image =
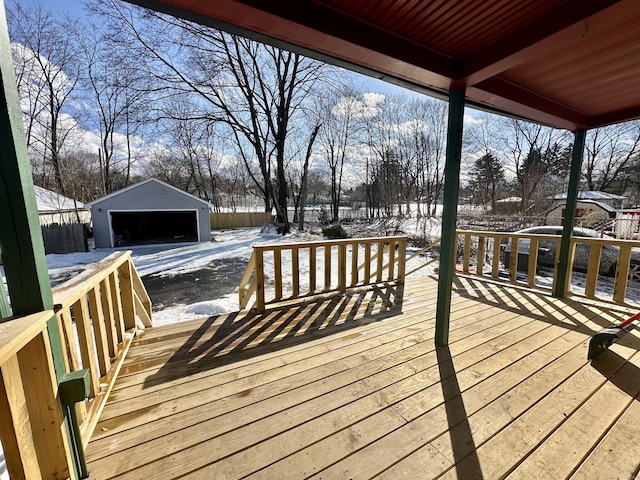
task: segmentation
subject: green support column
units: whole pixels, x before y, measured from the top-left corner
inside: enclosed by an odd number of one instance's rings
[[[451,304],[451,290],[454,273],[456,257],[455,248],[458,198],[462,143],[463,123],[465,100],[465,87],[450,91],[449,102],[448,125],[444,187],[442,226],[436,317],[435,343],[439,346],[448,345],[450,308]]]
[[[53,308],[53,302],[45,256],[42,236],[22,121],[5,17],[3,4],[0,12],[2,25],[0,36],[0,80],[1,86],[0,129],[0,215],[3,225],[0,231],[0,243],[2,247],[5,273],[7,278],[8,291],[14,315],[24,315]]]
[[[21,316],[46,310],[53,310],[53,299],[46,261],[43,240],[23,127],[23,123],[11,54],[4,3],[0,0],[0,139],[0,217],[2,224],[0,231],[0,245],[2,249],[4,268],[11,307],[9,312],[4,288],[0,288],[0,312],[3,319],[12,315]],[[65,377],[64,354],[57,321],[53,316],[47,324],[56,377],[59,384]],[[83,457],[82,442],[75,442],[72,447],[77,469]],[[65,421],[68,432],[73,432],[73,419],[67,413]],[[76,470],[71,477],[80,477]]]
[[[564,298],[566,295],[568,271],[568,263],[570,240],[574,226],[583,155],[586,134],[586,130],[579,130],[574,132],[574,143],[572,153],[571,169],[566,201],[566,207],[564,219],[564,224],[558,260],[556,265],[557,273],[555,288],[553,294],[555,297]]]

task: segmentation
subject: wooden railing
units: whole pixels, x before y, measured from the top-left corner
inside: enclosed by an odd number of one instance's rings
[[[0,436],[7,467],[11,478],[36,479],[64,479],[73,476],[70,448],[65,429],[63,408],[59,400],[59,390],[52,356],[47,323],[53,319],[53,310],[22,317],[5,319],[0,325]]]
[[[552,261],[555,266],[560,249],[561,235],[521,234],[506,232],[472,231],[457,231],[457,239],[462,251],[462,273],[533,287],[545,290],[554,290],[557,280],[557,269],[549,270],[551,276],[551,284],[542,284],[535,278],[538,270],[538,253],[546,250],[540,248],[541,242],[552,242],[556,256]],[[589,251],[584,292],[567,292],[577,296],[620,304],[628,304],[627,293],[631,263],[632,248],[640,247],[640,242],[635,241],[604,238],[572,237],[569,249],[568,273],[566,279],[568,288],[575,271],[575,253],[578,245],[589,245]],[[604,294],[596,288],[600,275],[609,275],[613,272],[601,271],[601,258],[603,249],[607,246],[617,247],[613,291],[611,295]],[[526,272],[518,272],[518,244],[523,239],[529,239],[529,253],[527,259]],[[508,266],[508,278],[502,277],[503,246],[510,240]],[[483,268],[488,263],[488,269]]]
[[[405,274],[406,246],[406,237],[384,237],[374,238],[322,241],[288,244],[255,245],[248,265],[239,287],[239,302],[241,311],[251,307],[264,312],[266,305],[284,302],[310,296],[334,292],[344,293],[347,289],[380,284],[388,284],[394,296],[394,302],[386,293],[385,304],[389,307],[401,305]],[[289,277],[283,277],[284,270],[291,272]],[[301,262],[301,254],[306,256]]]
[[[114,253],[102,261],[91,265],[83,273],[53,289],[56,316],[63,343],[65,367],[68,372],[84,369],[89,369],[90,390],[88,399],[76,406],[83,442],[86,446],[95,427],[108,395],[112,388],[133,338],[138,328],[151,327],[151,301],[131,259],[131,251]]]
[[[12,478],[39,479],[55,479],[80,478],[87,475],[82,449],[88,442],[134,336],[139,329],[151,326],[151,302],[132,262],[130,252],[118,252],[88,267],[83,273],[53,289],[55,311],[46,311],[22,317],[7,318],[0,325],[0,434],[8,471]]]

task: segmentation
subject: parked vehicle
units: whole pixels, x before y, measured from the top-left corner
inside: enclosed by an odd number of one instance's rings
[[[619,253],[619,247],[614,245],[603,245],[601,255],[599,271],[601,275],[615,276]],[[539,267],[554,268],[558,241],[541,239],[539,243],[537,263]],[[590,250],[590,244],[576,243],[573,266],[573,270],[587,272]],[[513,232],[520,234],[562,235],[563,226],[540,226],[527,228]],[[640,248],[633,248],[631,252],[629,279],[640,282]],[[573,228],[573,237],[602,238],[613,238],[593,230],[582,228]],[[528,256],[530,248],[530,239],[524,238],[518,241],[518,255],[524,254]],[[504,249],[506,259],[511,254],[511,241],[510,239]]]

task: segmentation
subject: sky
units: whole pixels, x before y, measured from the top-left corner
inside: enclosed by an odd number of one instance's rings
[[[30,2],[35,4],[39,4],[55,12],[67,13],[73,16],[81,17],[85,15],[85,9],[81,0],[17,0],[21,2]],[[403,93],[407,95],[421,95],[417,93],[374,78],[359,74],[354,74],[362,83],[365,88],[372,92],[381,93],[388,95]]]

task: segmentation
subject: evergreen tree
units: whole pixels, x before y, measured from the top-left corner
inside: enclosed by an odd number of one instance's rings
[[[473,195],[474,200],[479,204],[485,205],[490,202],[492,211],[495,211],[495,206],[498,189],[505,179],[504,169],[501,163],[492,153],[487,153],[476,160],[471,168],[469,186]]]

